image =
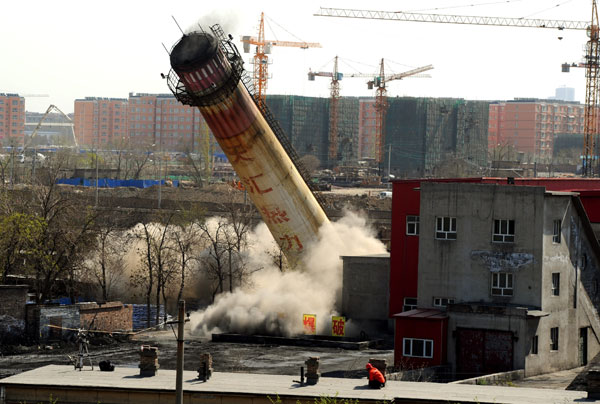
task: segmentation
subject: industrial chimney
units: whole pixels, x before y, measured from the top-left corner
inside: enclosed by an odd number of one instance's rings
[[[200,31],[185,34],[174,46],[170,54],[171,70],[168,76],[168,85],[177,99],[184,104],[198,107],[211,130],[245,187],[251,199],[290,263],[294,264],[307,245],[316,240],[319,228],[328,221],[327,216],[295,164],[267,121],[263,112],[259,109],[244,82],[243,61],[234,44],[224,36],[219,25],[211,26],[211,33]]]

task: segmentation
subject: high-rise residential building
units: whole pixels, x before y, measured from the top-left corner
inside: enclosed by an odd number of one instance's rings
[[[207,131],[205,122],[197,108],[183,105],[176,100],[172,94],[161,94],[129,93],[129,121],[128,125],[129,137],[132,147],[151,148],[157,148],[167,151],[198,151],[199,143]]]
[[[570,87],[562,86],[563,87],[556,88],[555,91],[555,97],[553,97],[557,100],[568,101],[573,102],[575,99],[575,89]]]
[[[506,146],[513,146],[518,151],[529,155],[536,160],[552,158],[553,153],[553,145],[555,137],[559,135],[580,134],[584,133],[584,104],[563,102],[556,100],[518,99],[513,101],[501,102],[490,104],[488,135],[488,145],[489,149]]]
[[[358,157],[362,159],[365,158],[374,158],[376,155],[376,119],[375,98],[359,98],[359,123],[358,146]]]
[[[24,140],[25,112],[25,99],[17,94],[9,93],[0,93],[0,143],[8,146],[13,138],[17,145],[22,145]]]
[[[127,99],[121,98],[113,98],[87,97],[86,98],[74,100],[74,129],[79,145],[86,146],[95,146],[104,148],[109,147],[122,147],[128,142],[127,124],[128,104]]]

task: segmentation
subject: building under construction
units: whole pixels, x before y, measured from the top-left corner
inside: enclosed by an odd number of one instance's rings
[[[381,167],[387,174],[388,159],[391,155],[389,166],[392,174],[399,176],[414,176],[433,175],[436,170],[448,161],[460,160],[475,170],[487,166],[487,150],[488,102],[478,101],[467,101],[462,99],[397,97],[388,99],[389,106],[385,123],[385,142],[383,160]],[[336,162],[329,161],[328,153],[329,145],[329,98],[321,98],[294,96],[270,95],[267,99],[267,103],[300,156],[310,154],[320,159],[321,167],[354,166],[361,158],[358,150],[359,140],[359,97],[342,97],[339,104],[338,127],[338,158]]]

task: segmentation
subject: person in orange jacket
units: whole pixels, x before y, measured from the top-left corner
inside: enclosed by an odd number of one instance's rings
[[[366,368],[368,372],[369,387],[375,389],[379,389],[385,386],[385,379],[383,375],[379,370],[369,363],[367,363]]]

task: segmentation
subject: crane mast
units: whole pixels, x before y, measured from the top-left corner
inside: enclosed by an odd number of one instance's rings
[[[338,117],[339,108],[340,90],[338,66],[338,55],[334,59],[333,73],[330,87],[330,109],[329,142],[329,159],[332,165],[334,164],[337,157]]]
[[[591,23],[587,31],[589,39],[586,45],[585,68],[586,66],[586,102],[584,112],[584,140],[583,151],[582,174],[587,177],[592,177],[598,174],[598,162],[593,160],[598,154],[596,149],[597,135],[598,130],[597,123],[597,119],[599,76],[599,33],[598,16],[596,0],[593,0]]]
[[[382,57],[380,65],[380,69],[376,91],[375,102],[376,120],[375,161],[380,164],[383,160],[383,148],[385,144],[385,118],[388,106],[387,97],[387,91],[385,84],[386,79],[384,69],[384,60]]]

